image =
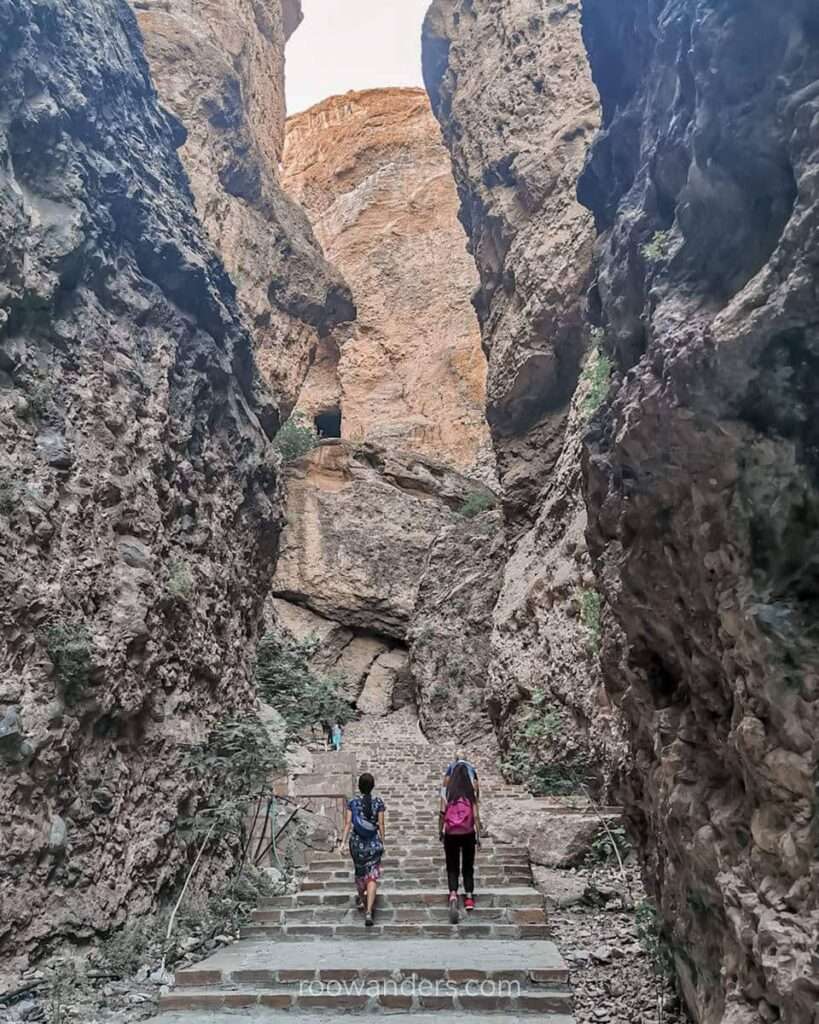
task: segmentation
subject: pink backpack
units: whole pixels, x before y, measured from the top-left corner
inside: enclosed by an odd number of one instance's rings
[[[458,835],[465,835],[475,831],[475,823],[473,805],[468,799],[461,797],[447,806],[444,818],[445,830],[447,834]]]

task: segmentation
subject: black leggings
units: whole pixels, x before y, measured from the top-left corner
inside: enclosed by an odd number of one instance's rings
[[[470,894],[474,893],[474,867],[476,847],[476,837],[474,832],[469,834],[459,835],[445,835],[444,842],[449,891],[458,891],[461,868],[461,856],[463,862],[462,867],[465,893]]]

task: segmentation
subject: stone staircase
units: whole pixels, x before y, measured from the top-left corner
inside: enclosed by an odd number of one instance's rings
[[[356,752],[359,771],[371,770],[387,809],[384,873],[376,905],[375,926],[367,929],[355,907],[352,867],[347,854],[318,853],[305,869],[298,894],[268,899],[257,909],[239,941],[196,966],[177,972],[175,989],[161,999],[162,1022],[216,1022],[237,1019],[301,1022],[332,1019],[339,1013],[398,1013],[408,1022],[443,1018],[443,1022],[547,1021],[551,1024],[572,1024],[568,969],[548,936],[543,899],[534,889],[526,849],[485,838],[476,861],[476,910],[455,925],[449,923],[443,850],[438,837],[437,796],[442,772],[450,756],[427,745],[418,734],[404,740],[378,736],[378,720],[369,720],[368,727],[351,728],[345,748]],[[519,790],[506,785],[491,765],[479,765],[484,794],[491,788],[493,797],[519,795]]]

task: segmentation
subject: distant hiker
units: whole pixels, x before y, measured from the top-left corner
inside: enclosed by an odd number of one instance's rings
[[[331,742],[334,750],[337,752],[341,750],[343,731],[341,727],[338,723],[334,723],[331,727]]]
[[[384,851],[384,827],[385,805],[381,798],[373,795],[374,779],[370,773],[363,773],[359,779],[358,784],[360,794],[349,801],[345,816],[344,828],[339,848],[343,849],[349,837],[349,849],[354,864],[357,893],[357,908],[365,913],[365,927],[373,926],[373,915],[378,883],[381,876],[381,862]]]
[[[480,815],[477,794],[466,763],[462,760],[454,764],[448,774],[449,782],[441,806],[440,837],[444,844],[449,890],[449,915],[451,923],[456,924],[459,916],[458,901],[459,879],[463,874],[464,892],[464,910],[469,913],[475,908],[474,885],[474,868],[476,848],[480,843]]]
[[[441,790],[441,797],[445,798],[446,791],[450,783],[455,768],[460,764],[465,765],[470,778],[473,784],[477,798],[480,799],[480,786],[477,769],[466,758],[463,749],[457,749],[454,760],[449,764],[445,770]]]
[[[325,736],[325,750],[330,750],[333,746],[333,723],[327,721],[323,721],[322,726]]]

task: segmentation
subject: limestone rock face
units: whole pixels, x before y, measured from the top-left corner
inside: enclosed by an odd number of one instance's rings
[[[630,799],[648,870],[671,934],[686,999],[697,1021],[743,1024],[762,1019],[810,1024],[819,1004],[819,884],[817,789],[819,778],[819,652],[816,635],[819,481],[817,450],[819,338],[816,311],[819,224],[819,18],[813,2],[785,0],[774,7],[758,0],[736,5],[688,0],[655,4],[584,0],[584,30],[604,106],[604,127],[579,186],[603,233],[598,284],[600,317],[616,370],[611,398],[593,422],[585,463],[590,544],[609,607],[629,646],[604,638],[606,684],[627,715],[634,760]]]
[[[422,727],[426,735],[471,749],[495,749],[495,744],[487,697],[493,610],[501,586],[506,550],[501,513],[490,511],[468,520],[455,523],[442,530],[432,546],[421,583],[409,633],[411,664]]]
[[[595,610],[594,576],[583,536],[586,520],[581,485],[581,439],[596,356],[586,354],[589,338],[583,322],[583,295],[590,279],[594,231],[592,218],[575,200],[576,181],[600,118],[582,40],[579,6],[553,0],[510,0],[506,3],[459,0],[435,0],[424,25],[424,71],[433,106],[450,150],[461,202],[461,218],[467,230],[482,283],[476,299],[489,360],[488,407],[505,505],[506,546],[500,573],[480,601],[494,594],[494,607],[486,614],[480,664],[472,664],[467,690],[479,692],[506,752],[514,752],[559,787],[578,778],[604,785],[616,774],[623,755],[622,743],[601,682],[594,622],[590,628],[582,609]],[[484,587],[479,559],[473,566],[477,587]],[[435,718],[435,707],[421,707],[422,716]]]
[[[404,638],[428,553],[440,529],[461,520],[457,510],[471,493],[491,493],[447,467],[417,455],[339,442],[325,442],[309,455],[288,467],[286,474],[286,526],[272,591],[276,596],[308,608],[333,621],[399,639]]]
[[[153,909],[159,893],[174,886],[190,860],[184,844],[175,837],[175,821],[200,798],[180,770],[180,742],[203,737],[217,717],[252,705],[250,658],[274,561],[279,529],[277,462],[263,427],[272,428],[271,399],[256,378],[251,338],[241,326],[230,282],[204,239],[176,150],[179,129],[158,107],[132,13],[119,0],[0,0],[0,232],[6,241],[0,261],[0,854],[0,957],[23,958],[47,940],[89,936]]]
[[[545,484],[543,502],[534,525],[510,545],[494,612],[487,698],[503,746],[525,751],[556,784],[580,778],[602,793],[619,779],[625,759],[625,747],[619,717],[604,687],[600,667],[600,603],[584,533],[588,522],[581,487],[582,438],[589,395],[588,379],[579,383],[567,422],[563,448],[556,465]]]
[[[304,607],[272,597],[267,604],[267,628],[285,631],[298,640],[312,639],[318,641],[318,648],[310,666],[318,672],[336,677],[340,683],[340,693],[362,713],[384,715],[402,704],[402,694],[413,689],[407,683],[407,652],[401,643],[385,636],[346,627],[325,618]]]
[[[236,287],[240,308],[252,328],[259,364],[275,395],[283,419],[291,412],[320,337],[333,326],[355,316],[350,296],[338,273],[326,263],[303,211],[283,193],[278,180],[278,164],[283,148],[285,116],[284,83],[284,46],[302,18],[299,0],[130,0],[138,16],[153,77],[163,103],[183,124],[187,135],[180,151],[195,197],[197,210]]]
[[[507,506],[530,521],[539,490],[561,451],[568,407],[577,381],[584,348],[581,302],[590,274],[594,234],[591,216],[575,199],[576,180],[599,122],[598,103],[581,40],[579,5],[561,0],[510,0],[504,3],[485,0],[434,0],[424,27],[424,75],[431,101],[451,154],[461,205],[459,214],[469,237],[480,277],[480,288],[475,300],[488,359],[487,406]]]
[[[287,190],[308,212],[324,250],[350,284],[359,313],[355,326],[335,332],[322,343],[298,407],[311,416],[334,409],[341,412],[341,438],[412,450],[470,471],[478,462],[491,478],[492,470],[484,412],[486,367],[476,315],[469,301],[478,281],[457,216],[458,205],[447,153],[422,89],[384,89],[336,96],[288,120],[282,179]]]

